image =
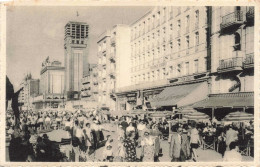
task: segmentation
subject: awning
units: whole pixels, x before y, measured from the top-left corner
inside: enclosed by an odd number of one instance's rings
[[[199,112],[195,111],[197,112],[193,112],[187,115],[184,115],[183,117],[189,120],[196,120],[194,121],[199,120],[209,120],[210,118],[207,114]]]
[[[252,114],[247,113],[243,112],[232,112],[234,113],[229,113],[226,117],[225,115],[224,121],[246,121],[246,120],[250,121],[254,120],[254,115]]]
[[[253,107],[254,105],[254,93],[252,92],[237,92],[239,93],[234,93],[216,94],[212,94],[206,99],[193,105],[194,108],[218,108],[231,107],[236,108],[249,107]]]
[[[151,101],[151,105],[154,107],[169,106],[175,106],[180,107],[185,106],[196,103],[197,102],[206,99],[208,94],[208,86],[207,82],[202,82],[198,83],[190,84],[174,86],[165,88],[164,90]]]

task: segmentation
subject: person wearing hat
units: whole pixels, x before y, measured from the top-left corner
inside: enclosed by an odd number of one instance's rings
[[[154,138],[150,135],[150,130],[146,128],[145,130],[144,128],[143,135],[144,133],[144,138],[142,139],[141,144],[142,149],[141,158],[143,162],[154,162],[155,150],[155,142]]]

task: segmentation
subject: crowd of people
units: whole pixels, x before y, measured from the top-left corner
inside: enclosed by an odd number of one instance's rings
[[[198,148],[205,148],[205,144],[212,145],[214,149],[222,155],[224,161],[241,161],[242,157],[240,152],[245,141],[252,141],[253,133],[253,121],[245,125],[233,123],[226,125],[212,122],[202,123],[204,122],[186,121],[182,122],[165,118],[155,119],[146,115],[122,116],[109,117],[99,113],[95,110],[84,112],[79,110],[75,112],[63,111],[27,111],[21,112],[19,120],[15,120],[12,112],[8,112],[6,120],[6,133],[10,140],[9,149],[9,155],[10,161],[97,161],[120,162],[158,162],[163,155],[163,152],[168,152],[172,162],[189,161],[198,161]],[[66,131],[66,135],[58,142],[51,141],[48,136],[48,132],[57,129]],[[102,149],[102,156],[97,156],[96,151]],[[168,147],[162,147],[162,142],[168,142]],[[116,130],[112,131],[107,126],[114,126]]]

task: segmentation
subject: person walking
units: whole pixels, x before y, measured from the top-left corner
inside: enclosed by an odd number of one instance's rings
[[[184,154],[185,159],[188,160],[190,157],[190,137],[187,130],[188,130],[188,125],[186,124],[184,124],[182,133],[181,138],[182,136],[182,145],[181,143],[182,150]]]
[[[169,155],[171,159],[171,162],[176,162],[180,161],[181,145],[181,136],[178,132],[178,127],[179,126],[175,125],[174,126],[173,125],[171,129],[173,133],[173,134],[168,137],[170,137],[168,141],[170,142],[169,145],[170,143],[169,151]]]
[[[238,138],[238,131],[236,131],[233,125],[230,125],[227,130],[226,135],[226,150],[229,150],[229,144],[232,142],[236,141]]]
[[[199,133],[197,129],[196,124],[193,124],[192,127],[190,139],[190,145],[192,152],[192,158],[196,163],[198,155],[197,154],[197,150],[199,146],[200,144],[201,146],[201,141],[199,135]]]
[[[154,162],[155,150],[155,145],[154,138],[150,135],[150,131],[149,129],[145,129],[144,132],[144,137],[141,142],[142,150],[141,157],[143,158],[141,158],[143,162]]]
[[[124,142],[124,146],[126,151],[126,159],[125,157],[126,162],[135,162],[137,158],[136,151],[136,142],[134,141],[134,137],[135,137],[134,133],[129,133],[127,136],[127,137]]]

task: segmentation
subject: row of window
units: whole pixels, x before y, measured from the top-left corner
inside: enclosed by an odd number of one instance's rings
[[[169,43],[164,42],[162,46],[163,47],[160,47],[160,43],[159,41],[152,43],[146,45],[146,47],[144,47],[144,42],[142,43],[138,43],[138,46],[135,42],[134,46],[133,44],[131,49],[132,55],[133,56],[135,56],[142,53],[143,53],[143,55],[146,50],[148,54],[151,52],[153,56],[155,52],[156,54],[156,49],[159,55],[161,51],[164,52],[165,52],[168,45],[169,49],[173,49],[174,45],[175,44],[177,51],[181,51],[182,45],[181,41],[182,41],[179,37],[176,41],[176,42],[177,43],[173,42],[173,38]],[[195,32],[194,37],[194,46],[198,46],[200,43],[199,32]],[[185,41],[184,39],[185,44],[185,48],[187,49],[191,47],[190,44],[191,40],[189,35],[188,35],[186,36],[185,37]]]
[[[174,67],[175,66],[169,66],[168,69],[166,67],[141,74],[135,75],[131,77],[131,82],[132,84],[136,84],[146,82],[154,81],[171,77],[177,77],[189,75],[198,73],[205,72],[206,70],[206,64],[207,62],[201,66],[199,66],[199,61],[200,60],[196,59],[192,62],[192,67],[193,65],[192,69],[191,66],[190,62],[181,63]],[[201,69],[198,67],[202,67]]]
[[[155,15],[154,15],[150,18],[154,18],[151,20],[148,16],[148,19],[142,22],[140,22],[140,24],[136,26],[131,29],[131,39],[133,40],[139,37],[144,34],[149,32],[155,28],[159,27],[160,25],[160,18],[158,15],[158,19],[155,19]],[[199,10],[196,10],[194,13],[194,17],[195,27],[198,26],[199,22],[199,16],[200,18]],[[186,15],[185,20],[185,27],[190,27],[190,15]],[[180,30],[181,28],[181,19],[178,19],[176,24],[177,26],[177,28],[175,29]],[[172,14],[173,15],[172,11],[170,12],[169,13],[169,18],[171,19],[173,18]],[[162,19],[162,23],[164,23],[166,19],[166,16],[163,16]],[[169,24],[170,29],[173,29],[173,24]],[[166,27],[163,27],[164,32],[166,29]],[[169,20],[168,18],[167,20]]]
[[[155,48],[151,50],[147,50],[147,52],[142,52],[142,54],[134,53],[132,55],[132,62],[131,60],[132,67],[142,64],[146,62],[151,61],[160,57],[170,56],[174,56],[171,58],[176,58],[181,56],[185,56],[191,54],[201,51],[202,48],[203,50],[207,47],[205,43],[201,44],[199,44],[199,35],[200,34],[196,33],[195,40],[195,46],[193,47],[190,46],[190,40],[189,36],[186,36],[186,48],[184,49],[180,49],[182,48],[180,39],[177,40],[177,45],[176,49],[173,49],[173,45],[172,41],[168,46],[167,44],[167,48],[164,44],[161,50],[159,46],[159,48]]]

